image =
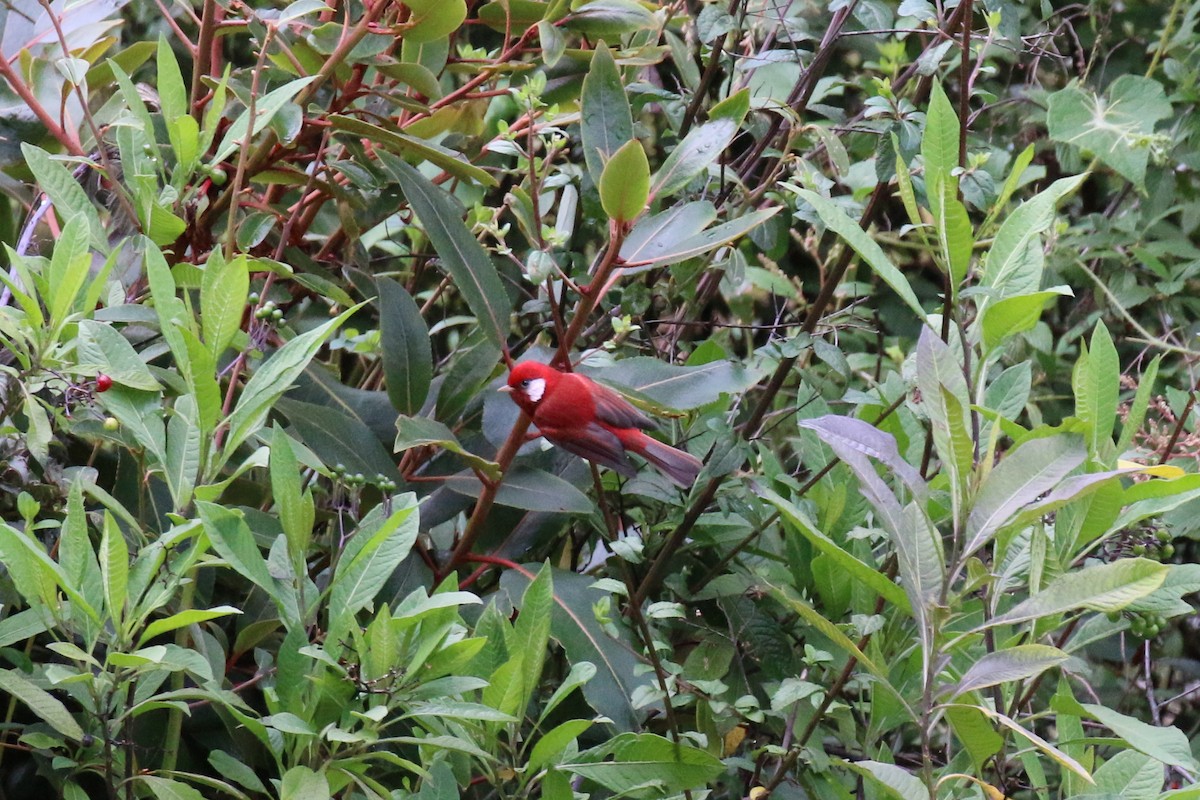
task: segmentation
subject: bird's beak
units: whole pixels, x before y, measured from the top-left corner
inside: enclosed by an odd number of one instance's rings
[[[503,393],[510,394],[514,391],[513,387],[507,385],[503,385],[496,390]]]

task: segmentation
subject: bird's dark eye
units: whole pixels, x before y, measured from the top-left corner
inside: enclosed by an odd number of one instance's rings
[[[528,379],[526,379],[521,381],[520,385],[527,388],[530,384],[532,382]]]

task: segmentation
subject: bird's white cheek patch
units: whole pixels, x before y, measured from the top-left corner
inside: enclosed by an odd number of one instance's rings
[[[530,401],[536,403],[540,401],[544,395],[546,382],[545,380],[540,378],[532,380],[526,390],[526,394]]]

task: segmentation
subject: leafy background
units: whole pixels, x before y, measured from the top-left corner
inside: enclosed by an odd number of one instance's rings
[[[0,661],[0,788],[5,796],[315,798],[1197,797],[1196,557],[1199,436],[1195,429],[1198,5],[904,0],[669,2],[533,0],[170,4],[140,0],[7,0],[0,9],[0,231],[6,275],[0,298]],[[511,361],[569,363],[661,418],[659,435],[706,459],[696,486],[682,492],[652,470],[627,481],[538,442],[499,387]]]

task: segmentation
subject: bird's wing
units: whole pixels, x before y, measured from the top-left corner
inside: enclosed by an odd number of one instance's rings
[[[625,453],[623,446],[616,435],[599,424],[593,422],[581,429],[560,429],[542,430],[543,436],[552,443],[574,454],[599,465],[607,467],[626,477],[636,476],[636,469]]]
[[[645,430],[652,430],[657,427],[655,421],[635,407],[617,392],[599,384],[592,382],[595,389],[593,395],[595,403],[595,414],[597,419],[615,428],[639,428]]]

